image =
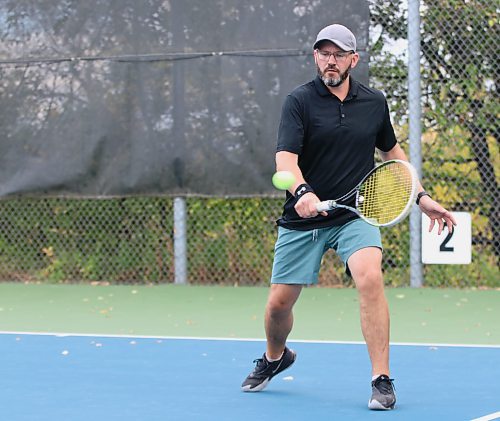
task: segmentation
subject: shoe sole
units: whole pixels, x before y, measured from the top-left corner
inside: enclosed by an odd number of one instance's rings
[[[270,378],[267,378],[267,379],[258,385],[253,388],[249,385],[241,387],[241,390],[244,392],[257,392],[261,391],[266,387],[270,380]]]
[[[263,390],[274,376],[271,377],[268,377],[268,378],[258,385],[252,388],[251,387],[250,385],[240,387],[243,392],[258,392]],[[289,350],[293,353],[293,359],[290,365],[278,373],[276,375],[281,373],[291,367],[294,363],[296,359],[296,354],[293,350]]]
[[[372,410],[393,410],[395,406],[395,403],[388,407],[386,407],[376,400],[374,399],[368,402],[368,408]]]

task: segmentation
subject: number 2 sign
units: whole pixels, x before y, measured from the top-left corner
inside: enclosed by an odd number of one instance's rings
[[[422,213],[422,263],[429,264],[467,264],[471,263],[471,217],[469,213],[465,212],[453,212],[457,224],[450,233],[446,226],[441,235],[437,235],[437,223],[433,230],[429,234],[428,229],[430,221],[426,215]]]

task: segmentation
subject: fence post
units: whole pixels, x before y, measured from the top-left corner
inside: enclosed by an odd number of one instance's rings
[[[186,214],[186,199],[181,197],[176,197],[174,200],[174,254],[175,284],[187,284],[187,259]]]
[[[421,137],[422,133],[421,122],[421,102],[420,57],[421,50],[420,45],[420,0],[408,0],[408,7],[408,87],[409,109],[409,138],[410,160],[415,167],[420,178],[422,173],[421,156]],[[423,273],[421,259],[421,213],[417,206],[413,206],[410,216],[410,283],[411,287],[421,287],[423,284]]]

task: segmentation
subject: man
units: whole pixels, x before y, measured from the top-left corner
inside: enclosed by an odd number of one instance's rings
[[[265,315],[265,327],[268,347],[262,358],[256,360],[256,367],[241,385],[244,392],[255,392],[264,389],[271,379],[294,363],[296,356],[294,351],[286,347],[286,341],[294,323],[292,309],[301,291],[302,286],[316,283],[322,256],[327,249],[333,248],[344,262],[347,273],[352,276],[359,295],[361,325],[372,366],[372,395],[368,405],[370,409],[393,409],[396,399],[389,369],[389,316],[382,275],[382,247],[379,229],[368,224],[348,210],[340,209],[318,213],[314,205],[319,201],[341,196],[356,186],[375,164],[374,155],[376,148],[383,160],[395,159],[408,160],[396,140],[385,96],[379,91],[366,87],[352,78],[349,73],[359,62],[355,37],[349,29],[339,24],[334,24],[321,29],[313,46],[318,75],[314,80],[295,89],[284,102],[278,136],[276,159],[277,171],[292,171],[296,181],[288,192],[282,216],[278,221],[278,238],[276,243],[270,290]],[[437,222],[439,235],[446,224],[450,231],[456,223],[453,215],[436,202],[419,186],[417,205],[431,220],[430,230]]]

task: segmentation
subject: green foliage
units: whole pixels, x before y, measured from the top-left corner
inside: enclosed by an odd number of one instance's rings
[[[173,217],[172,200],[165,198],[144,198],[138,199],[83,200],[67,199],[16,200],[0,202],[0,216],[3,222],[0,231],[0,279],[54,282],[79,282],[140,283],[173,282]],[[199,284],[247,285],[267,285],[271,271],[276,230],[275,220],[281,212],[282,199],[264,198],[230,199],[187,198],[188,281]],[[426,284],[430,286],[489,287],[500,287],[494,254],[480,242],[475,242],[472,265],[430,265],[425,268]],[[382,230],[384,250],[384,274],[386,284],[392,286],[407,286],[409,282],[409,227],[406,221],[392,228]],[[343,264],[333,252],[325,255],[320,276],[320,286],[352,286],[352,280],[344,274]],[[479,239],[488,233],[488,219],[475,212],[474,217],[473,237]]]
[[[498,286],[500,282],[498,274],[500,212],[498,198],[498,179],[500,168],[498,117],[500,110],[498,99],[498,8],[496,4],[485,0],[457,1],[427,0],[421,2],[421,45],[422,53],[421,70],[423,115],[422,122],[422,165],[423,184],[436,200],[452,211],[465,211],[472,214],[473,263],[463,267],[440,265],[425,267],[425,280],[428,285],[443,285],[464,286],[479,285]],[[407,23],[404,8],[397,7],[402,2],[373,0],[371,4],[373,26],[381,29],[381,35],[374,46],[370,64],[371,84],[387,93],[396,131],[400,136],[406,134],[406,97],[399,92],[406,92],[407,78],[405,64],[401,62],[400,52],[392,51],[391,46],[397,41],[406,38]],[[400,27],[393,27],[396,21]]]
[[[282,199],[273,199],[256,198],[252,199],[188,199],[188,239],[189,275],[191,279],[196,279],[203,283],[247,284],[264,284],[268,282],[272,264],[273,252],[276,230],[273,216],[279,215]],[[210,223],[207,223],[207,216],[210,216]]]
[[[3,224],[0,234],[2,278],[23,280],[42,279],[52,282],[78,281],[137,282],[156,282],[171,278],[173,274],[171,201],[167,199],[150,200],[143,198],[106,200],[44,199],[40,200],[30,199],[4,201],[0,203],[0,212]]]

